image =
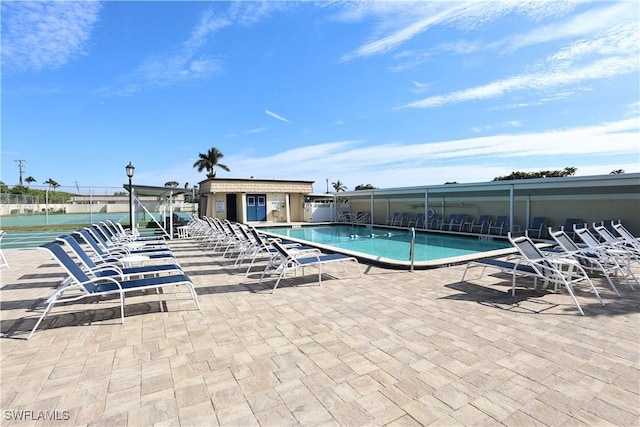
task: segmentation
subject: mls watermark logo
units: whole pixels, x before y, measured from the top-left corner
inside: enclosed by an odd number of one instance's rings
[[[47,410],[4,410],[4,420],[7,421],[66,421],[70,419],[70,415],[69,411]]]

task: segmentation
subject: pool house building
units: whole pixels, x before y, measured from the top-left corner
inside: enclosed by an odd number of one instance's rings
[[[306,195],[312,193],[313,187],[313,181],[263,179],[234,179],[213,178],[199,182],[200,196],[199,213],[213,218],[226,219],[233,222],[253,223],[251,222],[278,223],[303,222],[304,218],[304,203]]]

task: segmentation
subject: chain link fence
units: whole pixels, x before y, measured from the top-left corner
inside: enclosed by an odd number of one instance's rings
[[[128,223],[129,201],[129,194],[123,187],[102,187],[58,186],[54,188],[50,186],[9,187],[3,184],[0,194],[0,225],[7,226],[48,225],[62,223],[89,223],[98,220],[111,219]],[[153,216],[157,221],[168,208],[168,201],[163,198],[151,196],[136,196],[137,202],[144,205],[146,209],[136,209],[137,222],[146,222],[152,220],[149,215]],[[172,207],[174,212],[185,213],[197,212],[197,204],[192,202],[190,194],[174,198]]]

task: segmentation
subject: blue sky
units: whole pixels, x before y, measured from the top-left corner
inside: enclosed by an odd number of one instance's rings
[[[362,183],[381,188],[441,184],[448,181],[481,182],[514,172],[578,167],[577,175],[607,174],[613,170],[640,171],[640,7],[638,2],[531,2],[516,0],[499,2],[424,1],[420,2],[161,2],[2,2],[2,181],[11,186],[19,183],[18,160],[26,160],[24,177],[33,176],[39,185],[50,177],[63,186],[120,186],[127,181],[123,167],[130,161],[136,166],[135,184],[162,185],[168,181],[195,184],[206,176],[192,167],[199,154],[217,146],[231,172],[217,171],[217,177],[314,180],[314,191],[324,192],[327,184],[339,180],[350,190]]]

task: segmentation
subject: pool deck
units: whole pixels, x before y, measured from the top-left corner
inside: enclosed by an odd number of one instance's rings
[[[510,276],[489,271],[479,279],[480,269],[470,270],[465,282],[460,282],[465,265],[410,272],[384,269],[361,264],[362,278],[351,265],[326,267],[321,286],[317,286],[317,273],[286,279],[273,295],[268,284],[259,285],[260,267],[248,277],[228,259],[200,248],[192,239],[172,240],[171,247],[196,287],[202,309],[198,311],[183,287],[127,297],[126,324],[120,324],[117,299],[56,306],[30,341],[24,339],[42,310],[42,302],[65,275],[44,251],[24,249],[4,250],[11,267],[1,269],[1,391],[2,425],[106,425],[343,426],[494,425],[517,426],[640,426],[640,288],[632,292],[622,281],[616,281],[622,297],[617,299],[599,277],[595,282],[607,305],[601,308],[592,293],[576,292],[587,316],[580,316],[568,295],[521,287],[512,298]],[[57,421],[36,420],[48,414]],[[517,283],[532,284],[526,278]]]

